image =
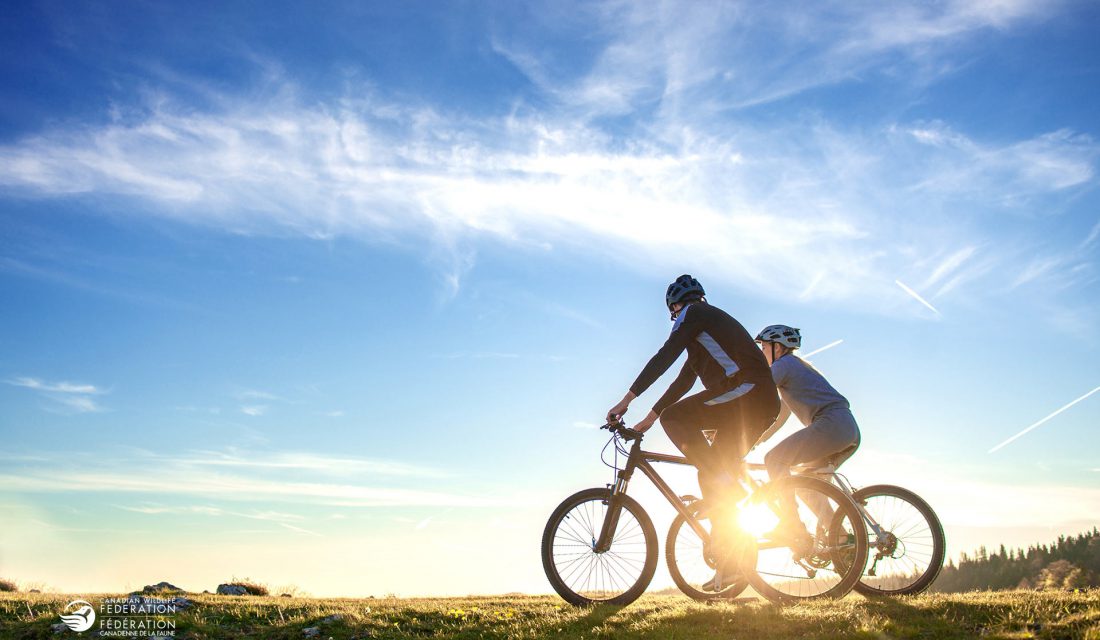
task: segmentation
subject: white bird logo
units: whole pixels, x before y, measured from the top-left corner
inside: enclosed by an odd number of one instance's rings
[[[77,600],[68,604],[65,609],[65,613],[61,615],[61,619],[68,628],[75,632],[84,632],[91,628],[95,620],[95,612],[93,606],[88,602],[81,600]],[[84,605],[72,613],[68,613],[69,609],[77,605]]]

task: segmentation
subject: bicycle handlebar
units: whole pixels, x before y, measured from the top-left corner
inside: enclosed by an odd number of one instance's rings
[[[616,417],[612,420],[610,420],[599,429],[606,429],[614,434],[619,436],[627,442],[642,438],[643,434],[627,427],[621,417]]]

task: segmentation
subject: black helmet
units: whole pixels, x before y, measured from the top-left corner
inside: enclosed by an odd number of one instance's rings
[[[684,274],[677,278],[668,288],[666,294],[666,305],[670,311],[673,304],[683,302],[689,299],[699,299],[705,296],[705,292],[701,284],[694,278],[690,275]]]

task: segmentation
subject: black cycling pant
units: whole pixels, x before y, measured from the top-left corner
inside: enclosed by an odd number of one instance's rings
[[[660,420],[667,435],[699,472],[700,487],[704,498],[721,488],[735,490],[736,484],[728,482],[729,478],[738,477],[744,457],[762,435],[774,422],[780,410],[780,400],[773,384],[756,384],[749,390],[738,393],[739,387],[734,390],[709,390],[684,398],[664,409],[660,415]],[[712,444],[703,434],[703,429],[716,431]]]

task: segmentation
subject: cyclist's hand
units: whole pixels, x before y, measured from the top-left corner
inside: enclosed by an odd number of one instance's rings
[[[628,409],[629,403],[628,401],[624,400],[613,407],[608,411],[607,418],[608,423],[614,423],[621,419]]]
[[[654,411],[650,411],[642,420],[631,428],[639,433],[644,433],[653,426],[658,417]]]

